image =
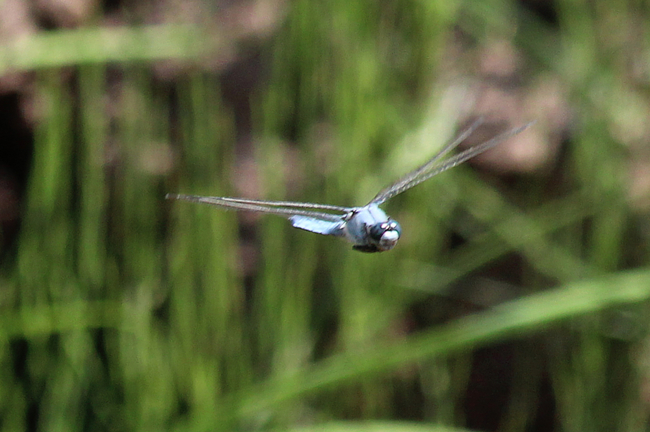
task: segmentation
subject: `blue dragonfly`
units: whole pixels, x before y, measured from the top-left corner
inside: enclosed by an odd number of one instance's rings
[[[360,207],[346,207],[324,204],[282,201],[272,201],[225,197],[216,197],[174,194],[167,194],[166,198],[207,204],[227,209],[273,214],[287,218],[294,227],[319,234],[344,238],[353,244],[353,249],[362,252],[379,252],[391,250],[397,243],[401,235],[401,228],[399,223],[388,216],[379,206],[391,198],[421,183],[442,172],[452,168],[518,134],[533,124],[534,121],[506,131],[486,141],[445,159],[444,157],[466,139],[483,123],[483,119],[478,119],[452,141],[447,144],[428,161],[380,191],[368,204]]]

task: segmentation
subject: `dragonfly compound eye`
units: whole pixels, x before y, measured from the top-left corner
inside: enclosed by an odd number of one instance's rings
[[[372,226],[369,231],[370,238],[375,242],[380,250],[389,250],[394,247],[399,239],[401,232],[401,228],[397,222],[393,221],[386,221],[388,222],[379,223]]]

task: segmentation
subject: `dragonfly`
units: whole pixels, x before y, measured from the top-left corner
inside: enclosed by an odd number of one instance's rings
[[[272,201],[242,198],[203,196],[176,194],[167,194],[166,199],[181,200],[211,205],[225,209],[272,214],[287,218],[293,227],[319,234],[343,238],[352,243],[352,249],[362,252],[381,252],[393,249],[400,238],[402,231],[400,224],[388,216],[379,206],[395,196],[404,192],[423,182],[480,154],[502,142],[520,133],[532,125],[535,121],[505,131],[488,140],[446,158],[450,152],[468,138],[484,121],[479,118],[425,163],[400,178],[383,189],[366,205],[358,207],[347,207],[324,204],[284,201]]]

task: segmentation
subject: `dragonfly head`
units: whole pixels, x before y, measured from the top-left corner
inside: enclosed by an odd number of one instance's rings
[[[386,251],[391,249],[395,246],[401,235],[401,228],[398,222],[389,219],[388,221],[383,222],[372,225],[369,229],[368,232],[370,239],[379,251]]]

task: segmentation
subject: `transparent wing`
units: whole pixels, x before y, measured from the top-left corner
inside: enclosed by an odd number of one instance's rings
[[[326,221],[341,221],[343,215],[354,209],[350,208],[329,205],[293,202],[256,200],[224,197],[208,197],[191,195],[167,194],[166,199],[174,199],[207,204],[228,209],[273,214],[283,216],[288,218],[299,215]],[[341,215],[308,210],[304,209],[318,209],[334,211],[342,213]]]
[[[448,153],[470,136],[485,120],[480,116],[475,122],[454,139],[443,147],[439,152],[423,165],[408,173],[390,185],[381,190],[373,199],[371,203],[379,204],[409,188],[401,189],[401,188],[417,179],[428,172],[437,165],[438,162]],[[416,186],[416,182],[409,187]],[[398,190],[400,192],[394,192]]]
[[[519,127],[511,129],[496,136],[489,140],[463,151],[448,159],[441,161],[442,157],[456,147],[475,131],[478,126],[484,122],[481,117],[456,138],[448,144],[438,153],[431,159],[421,166],[407,174],[392,184],[380,191],[370,202],[372,204],[380,204],[397,195],[423,182],[440,173],[456,166],[481,153],[495,146],[505,140],[513,136],[518,134],[536,122],[534,121],[530,122]]]

